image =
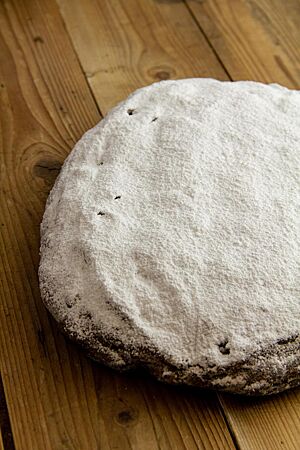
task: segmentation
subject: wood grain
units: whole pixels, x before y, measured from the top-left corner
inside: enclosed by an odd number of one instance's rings
[[[265,398],[255,398],[237,397],[223,394],[219,396],[227,417],[229,423],[234,431],[238,443],[241,449],[250,450],[262,450],[269,449],[298,450],[300,441],[300,389],[293,389],[293,390]]]
[[[71,371],[64,341],[60,336],[54,337],[47,315],[40,301],[36,272],[38,263],[39,227],[46,197],[60,165],[73,144],[86,128],[98,120],[99,114],[65,34],[62,22],[52,23],[56,13],[50,7],[42,14],[38,2],[25,5],[17,1],[17,9],[11,2],[1,6],[1,48],[0,52],[1,82],[1,236],[0,247],[2,268],[1,273],[1,367],[16,448],[20,449],[69,448],[77,435],[76,428],[86,421],[78,405],[86,400],[80,389],[83,382],[78,379],[78,389],[75,397],[75,382],[70,381]],[[85,445],[88,440],[85,430],[78,440]],[[54,37],[60,41],[60,47],[55,43]],[[61,367],[62,359],[66,360],[65,366]]]
[[[22,1],[0,4],[0,96],[1,155],[0,254],[1,261],[0,346],[0,364],[16,450],[105,449],[233,449],[234,445],[224,420],[216,394],[161,385],[143,374],[121,375],[93,363],[61,335],[40,301],[37,278],[39,235],[39,227],[46,198],[63,161],[73,145],[83,132],[99,120],[100,115],[62,22],[54,1]],[[168,55],[177,54],[171,39],[168,43]],[[213,56],[203,54],[203,61],[213,61]],[[211,73],[222,75],[222,70],[216,67]]]
[[[40,302],[36,273],[38,262],[39,225],[47,195],[66,155],[80,135],[101,118],[94,96],[103,113],[137,87],[160,79],[196,76],[211,76],[222,79],[250,78],[268,82],[273,81],[299,88],[299,3],[295,0],[254,1],[250,0],[187,2],[193,17],[182,2],[163,0],[138,0],[58,1],[77,55],[73,49],[54,1],[15,1],[1,5],[0,80],[1,171],[0,238],[1,275],[0,332],[0,363],[14,436],[16,449],[186,449],[225,449],[234,447],[215,393],[161,385],[143,374],[121,375],[92,363],[59,333]],[[299,449],[299,389],[264,399],[252,399],[219,394],[228,422],[241,449]],[[80,63],[89,82],[84,79]]]
[[[249,79],[268,83],[275,82],[294,89],[300,89],[300,4],[298,0],[206,0],[202,1],[186,0],[188,6],[224,65],[234,80]]]
[[[75,6],[66,0],[59,0],[62,13],[82,65],[100,107],[104,112],[135,88],[154,80],[148,77],[149,69],[142,57],[157,36],[156,28],[162,29],[162,20],[168,23],[168,38],[159,37],[155,50],[150,47],[151,62],[161,54],[162,61],[169,61],[167,41],[170,37],[169,23],[177,24],[181,17],[185,15],[186,30],[195,28],[180,2],[113,2],[113,7],[108,7],[106,1],[90,2],[76,1]],[[285,2],[276,0],[274,10],[270,1],[208,1],[196,2],[192,0],[187,4],[220,59],[233,79],[255,79],[259,81],[281,83],[293,88],[299,87],[299,47],[295,44],[300,41],[299,30],[297,26],[295,2],[289,12]],[[250,399],[219,394],[227,419],[241,449],[294,448],[300,440],[299,431],[299,389],[267,399]],[[176,74],[169,69],[170,78],[180,73],[184,76],[207,76],[184,53],[179,45],[176,49]],[[197,47],[197,53],[210,53],[210,76],[214,76],[212,71],[218,64],[202,36],[201,47]],[[149,20],[148,24],[136,19],[142,17],[153,17],[153,10],[160,20]],[[195,30],[191,36],[188,31],[184,42],[195,40]],[[128,54],[122,55],[119,49],[123,46],[129,49]],[[84,20],[85,26],[78,28],[79,20]],[[104,41],[105,50],[98,50]],[[174,36],[173,40],[181,39],[181,36]],[[122,67],[116,68],[121,59]],[[174,24],[174,35],[178,28]],[[112,87],[109,91],[102,86]],[[287,30],[291,30],[291,40]],[[220,78],[225,78],[224,71]],[[172,62],[167,65],[172,68]],[[124,21],[125,25],[120,29]]]
[[[199,2],[187,0],[190,9],[234,80],[243,79],[252,79],[265,82],[277,82],[292,88],[300,89],[300,5],[299,1],[265,0],[260,1],[250,0],[226,0],[222,1],[210,0]],[[225,395],[219,395],[222,404],[229,423],[235,434],[238,443],[242,449],[298,449],[300,445],[300,390],[296,389],[285,393],[265,399],[250,399]]]
[[[101,0],[97,1],[87,0],[58,0],[61,11],[83,68],[101,111],[105,114],[113,106],[134,90],[147,84],[164,79],[172,78],[199,77],[214,77],[220,79],[228,79],[227,74],[217,60],[188,10],[182,2],[173,2],[157,0]]]

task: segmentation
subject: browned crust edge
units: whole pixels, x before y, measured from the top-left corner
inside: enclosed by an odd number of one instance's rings
[[[169,361],[167,355],[164,355],[151,343],[139,348],[126,344],[112,335],[104,335],[93,323],[89,314],[80,317],[85,322],[81,327],[85,334],[74,331],[72,324],[67,317],[57,322],[60,329],[65,335],[80,346],[90,358],[119,371],[126,371],[141,368],[145,369],[152,375],[162,382],[173,384],[184,384],[209,389],[253,396],[274,394],[300,385],[300,335],[296,334],[285,339],[281,339],[274,343],[238,362],[220,367],[216,366],[186,365],[176,365]],[[54,310],[53,297],[43,289],[42,292],[43,302],[51,314]],[[280,363],[273,366],[271,362],[272,358],[280,359]]]

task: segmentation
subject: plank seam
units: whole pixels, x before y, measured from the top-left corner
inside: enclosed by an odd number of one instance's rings
[[[3,446],[5,450],[15,450],[15,446],[14,442],[9,414],[4,389],[1,372],[0,375],[0,431],[2,436]]]
[[[187,0],[183,0],[183,1],[193,20],[202,34],[210,49],[216,58],[218,62],[228,77],[230,81],[234,81],[227,69],[220,56],[215,48],[209,39],[207,35],[191,8],[187,2]]]
[[[217,396],[220,407],[220,411],[224,421],[227,427],[229,433],[231,437],[232,441],[234,445],[237,450],[241,450],[241,448],[238,442],[238,440],[233,427],[232,426],[229,418],[226,413],[226,408],[224,408],[222,401],[222,395],[221,393],[217,393]]]

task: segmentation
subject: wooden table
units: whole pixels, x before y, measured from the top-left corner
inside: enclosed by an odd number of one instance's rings
[[[300,389],[265,398],[247,398],[161,384],[143,374],[122,375],[89,361],[80,350],[61,335],[41,303],[37,278],[39,239],[39,226],[47,196],[62,163],[78,138],[104,116],[110,108],[136,88],[162,79],[190,77],[213,77],[225,80],[251,79],[267,82],[277,82],[292,88],[300,88],[300,0],[113,0],[16,0],[0,2],[0,18],[1,170],[0,241],[1,263],[0,345],[1,350],[0,419],[1,428],[0,449],[34,450],[61,449],[91,450],[96,449],[174,450],[189,449],[300,449]]]

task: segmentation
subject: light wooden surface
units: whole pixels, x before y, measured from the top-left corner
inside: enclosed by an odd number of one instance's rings
[[[250,79],[267,83],[276,82],[293,89],[300,89],[300,0],[217,0],[201,1],[187,0],[187,5],[220,58],[233,80]]]
[[[88,450],[93,449],[171,449],[300,449],[300,389],[267,398],[247,398],[163,385],[140,373],[121,375],[90,361],[59,333],[40,301],[37,279],[39,237],[39,225],[48,193],[64,159],[82,133],[96,123],[110,108],[136,88],[160,79],[190,77],[215,77],[221,79],[252,79],[268,82],[278,82],[293,88],[300,88],[300,2],[296,0],[186,0],[57,0],[17,0],[0,3],[0,92],[1,158],[0,249],[1,261],[0,346],[0,366],[4,389],[2,396],[8,409],[1,445],[7,450],[64,449]],[[12,429],[14,443],[6,437],[8,426]]]
[[[0,450],[4,450],[4,446],[2,436],[1,430],[0,432]]]

